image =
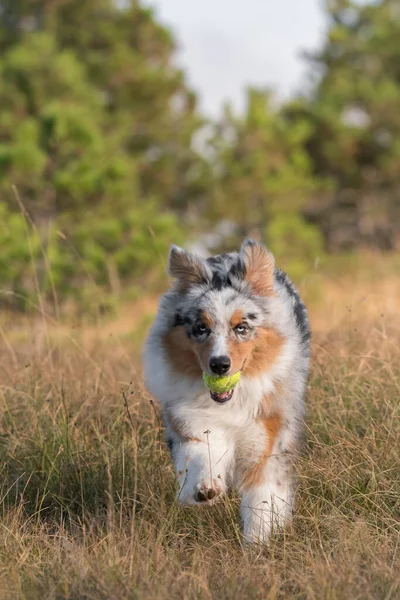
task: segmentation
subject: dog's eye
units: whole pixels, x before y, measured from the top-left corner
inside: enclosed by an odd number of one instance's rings
[[[207,332],[207,326],[201,323],[195,326],[195,333],[199,335],[203,334]]]
[[[245,334],[246,333],[248,329],[246,325],[242,324],[235,326],[235,332],[241,335]]]

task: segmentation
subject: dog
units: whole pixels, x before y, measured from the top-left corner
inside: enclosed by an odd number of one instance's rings
[[[145,384],[150,393],[160,401],[166,432],[179,486],[178,499],[183,504],[212,505],[230,489],[236,489],[241,497],[241,513],[244,539],[249,542],[266,543],[274,530],[284,526],[291,518],[295,484],[293,465],[301,444],[304,419],[304,398],[310,359],[310,329],[307,310],[289,277],[275,265],[274,257],[262,244],[245,239],[239,252],[226,253],[205,259],[175,246],[171,247],[169,258],[169,274],[174,280],[172,288],[161,298],[157,315],[145,343],[144,354]],[[231,391],[220,394],[207,390],[202,374],[226,376],[237,372],[241,375],[238,385]]]

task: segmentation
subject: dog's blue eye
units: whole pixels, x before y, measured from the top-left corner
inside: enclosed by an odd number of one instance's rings
[[[198,324],[195,329],[196,333],[201,334],[205,333],[207,331],[207,327],[203,324]]]

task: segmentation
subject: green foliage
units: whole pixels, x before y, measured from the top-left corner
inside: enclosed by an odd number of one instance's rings
[[[330,27],[322,50],[311,58],[313,71],[319,73],[308,97],[297,98],[281,106],[274,105],[271,92],[249,88],[245,111],[238,116],[228,105],[220,119],[203,129],[206,122],[197,111],[195,94],[187,87],[184,75],[174,64],[175,43],[170,31],[158,23],[152,11],[136,0],[120,3],[110,0],[67,0],[55,3],[51,0],[0,0],[0,204],[1,230],[0,287],[15,299],[41,293],[44,300],[73,298],[81,303],[116,298],[127,283],[134,291],[140,278],[155,282],[162,272],[169,243],[194,236],[225,221],[233,225],[231,237],[221,236],[216,249],[226,249],[248,234],[263,239],[294,276],[301,276],[327,249],[336,251],[367,244],[390,250],[398,245],[400,226],[400,15],[397,0],[362,3],[349,0],[329,0],[326,4]],[[30,218],[23,220],[15,188]],[[212,132],[200,150],[197,140],[204,139],[204,131]]]
[[[40,242],[39,237],[35,231],[30,234],[24,217],[18,213],[11,213],[4,204],[0,202],[0,266],[1,280],[7,285],[0,290],[0,302],[5,301],[21,308],[27,308],[26,301],[26,294],[34,294],[35,290],[34,286],[33,265],[40,254]]]
[[[306,222],[301,216],[292,214],[285,214],[284,210],[271,221],[270,225],[266,227],[265,236],[272,251],[282,262],[293,278],[300,278],[309,270],[310,266],[324,256],[324,247],[322,234],[318,228],[313,225]]]
[[[243,117],[236,117],[227,106],[222,123],[218,124],[212,142],[214,150],[215,190],[210,202],[209,213],[212,219],[219,218],[229,219],[238,224],[237,235],[238,239],[249,232],[263,237],[280,259],[296,258],[296,272],[299,264],[303,260],[303,270],[324,250],[318,230],[301,218],[301,210],[322,185],[312,174],[312,165],[304,147],[311,133],[308,121],[299,119],[295,124],[288,122],[283,111],[273,107],[270,93],[252,89],[248,92],[247,108]]]
[[[69,1],[57,4],[48,1],[0,3],[0,202],[3,220],[2,258],[8,269],[2,269],[0,284],[8,292],[31,296],[33,289],[47,297],[55,286],[63,300],[72,295],[78,300],[87,293],[86,287],[92,288],[95,297],[100,286],[103,294],[119,293],[120,281],[133,282],[151,271],[160,272],[170,242],[183,239],[177,224],[177,213],[203,193],[201,181],[205,162],[192,148],[191,137],[202,122],[197,115],[195,97],[186,87],[182,73],[172,65],[173,42],[168,31],[156,23],[151,12],[132,1],[119,8],[114,2]],[[28,234],[12,189],[16,189],[35,225]],[[37,262],[38,284],[33,287],[28,265]]]
[[[327,40],[321,52],[312,57],[314,67],[320,70],[321,76],[311,99],[300,100],[287,109],[295,123],[300,118],[307,119],[313,133],[307,143],[307,150],[313,164],[315,175],[331,180],[336,193],[321,198],[309,208],[309,216],[323,231],[329,248],[333,250],[368,243],[384,249],[396,248],[400,226],[400,114],[398,109],[400,100],[400,14],[397,0],[362,3],[348,0],[332,0],[327,3],[330,26]]]
[[[316,56],[310,57],[314,73],[319,73],[309,96],[295,99],[280,108],[273,108],[270,95],[256,90],[249,90],[246,113],[238,119],[228,110],[216,128],[213,143],[216,171],[216,187],[213,198],[213,215],[226,217],[240,224],[238,237],[249,231],[255,232],[276,248],[276,252],[290,262],[313,260],[322,254],[321,235],[326,248],[336,251],[363,245],[371,245],[387,250],[396,248],[399,242],[400,220],[400,72],[400,14],[397,0],[362,3],[345,0],[331,0],[326,5],[330,25],[325,45]]]
[[[25,309],[37,304],[39,294],[54,299],[55,289],[62,300],[73,299],[82,306],[92,310],[107,305],[111,299],[110,294],[119,297],[123,283],[149,280],[148,274],[155,270],[163,270],[167,249],[172,240],[182,241],[181,234],[176,218],[172,213],[156,214],[156,203],[150,201],[139,210],[134,208],[126,212],[123,219],[106,215],[98,216],[94,219],[88,216],[74,226],[71,235],[66,235],[59,229],[57,220],[51,223],[46,230],[39,232],[36,226],[30,226],[23,215],[9,211],[4,203],[0,203],[0,270],[3,282],[0,299],[4,303]]]

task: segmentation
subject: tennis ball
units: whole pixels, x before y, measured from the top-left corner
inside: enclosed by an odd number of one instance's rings
[[[233,389],[238,383],[240,379],[240,371],[230,376],[223,377],[210,375],[203,372],[203,380],[206,386],[213,392],[218,393],[222,393],[227,392]]]

